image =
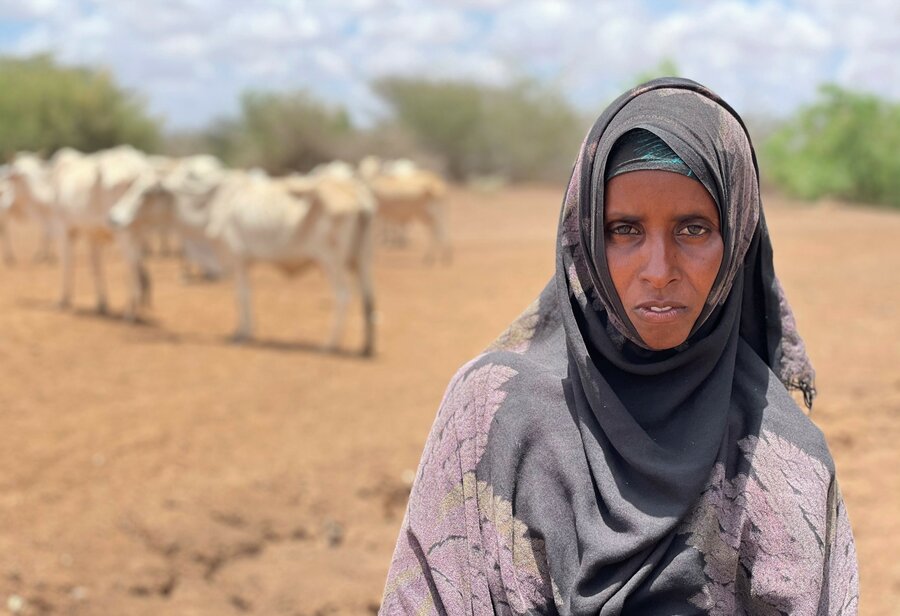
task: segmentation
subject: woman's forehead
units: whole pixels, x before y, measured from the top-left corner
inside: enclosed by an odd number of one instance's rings
[[[605,196],[604,217],[608,219],[612,216],[645,216],[650,214],[677,218],[687,215],[700,215],[713,219],[718,219],[718,208],[706,189],[699,181],[681,174],[662,170],[640,170],[617,175],[606,183]]]

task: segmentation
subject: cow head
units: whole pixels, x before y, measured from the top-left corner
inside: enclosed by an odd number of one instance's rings
[[[0,200],[0,208],[4,208],[9,216],[21,217],[31,208],[36,206],[40,203],[47,204],[53,200],[53,195],[46,172],[45,162],[35,155],[28,153],[19,153],[10,165],[4,167],[3,171],[0,175],[0,192],[4,193]]]
[[[161,181],[155,181],[142,189],[119,200],[109,211],[108,218],[110,225],[118,229],[127,229],[136,230],[149,227],[155,227],[167,224],[172,216],[173,194],[165,188]]]

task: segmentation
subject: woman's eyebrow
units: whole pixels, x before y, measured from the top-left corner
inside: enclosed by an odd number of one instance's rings
[[[607,210],[604,214],[605,222],[623,222],[630,223],[639,222],[644,218],[640,215],[610,212]]]
[[[718,225],[718,217],[711,217],[705,214],[697,212],[699,213],[694,213],[684,214],[677,216],[673,217],[673,221],[680,223],[687,222],[693,220],[700,220],[710,222]]]

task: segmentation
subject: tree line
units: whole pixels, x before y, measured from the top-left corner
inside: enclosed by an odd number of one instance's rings
[[[468,81],[443,81],[409,77],[392,77],[375,80],[370,86],[389,111],[386,118],[370,128],[356,125],[345,107],[324,102],[308,91],[276,92],[252,91],[243,93],[236,116],[218,119],[202,130],[177,134],[165,134],[162,121],[148,113],[144,99],[117,84],[109,73],[99,68],[62,66],[49,55],[26,58],[0,58],[0,155],[5,159],[24,149],[49,155],[64,145],[89,152],[127,142],[146,151],[176,154],[211,152],[233,166],[262,168],[272,173],[303,171],[335,158],[356,161],[369,153],[389,158],[410,157],[429,162],[457,180],[493,174],[514,181],[558,181],[567,178],[581,139],[592,119],[575,110],[556,90],[533,81],[522,80],[507,86],[490,86]],[[900,104],[832,85],[821,87],[817,100],[772,125],[757,145],[765,178],[789,195],[807,199],[831,197],[900,207]]]

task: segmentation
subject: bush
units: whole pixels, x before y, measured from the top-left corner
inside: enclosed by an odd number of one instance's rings
[[[7,159],[19,150],[38,151],[48,156],[61,147],[67,146],[90,152],[126,143],[145,150],[153,150],[157,145],[159,136],[158,123],[146,114],[143,102],[118,86],[107,72],[88,68],[58,66],[50,56],[42,55],[29,58],[0,58],[0,155]]]
[[[414,78],[387,78],[375,82],[374,89],[385,101],[393,112],[396,122],[413,134],[421,146],[444,159],[448,173],[456,179],[483,174],[502,174],[514,180],[563,178],[571,168],[581,137],[583,122],[562,97],[531,82],[523,82],[503,88],[486,86],[466,81],[436,81]]]
[[[833,85],[821,87],[819,101],[801,109],[769,138],[762,149],[764,172],[778,186],[790,194],[804,199],[814,199],[827,196],[851,200],[900,206],[900,105],[881,100],[874,96],[852,92]]]
[[[273,174],[280,174],[292,171],[306,171],[318,164],[339,158],[347,140],[352,139],[354,132],[349,116],[343,108],[329,106],[303,91],[284,93],[270,93],[250,91],[242,94],[240,115],[236,118],[218,121],[209,131],[208,138],[212,152],[232,165],[247,167],[258,166]]]

